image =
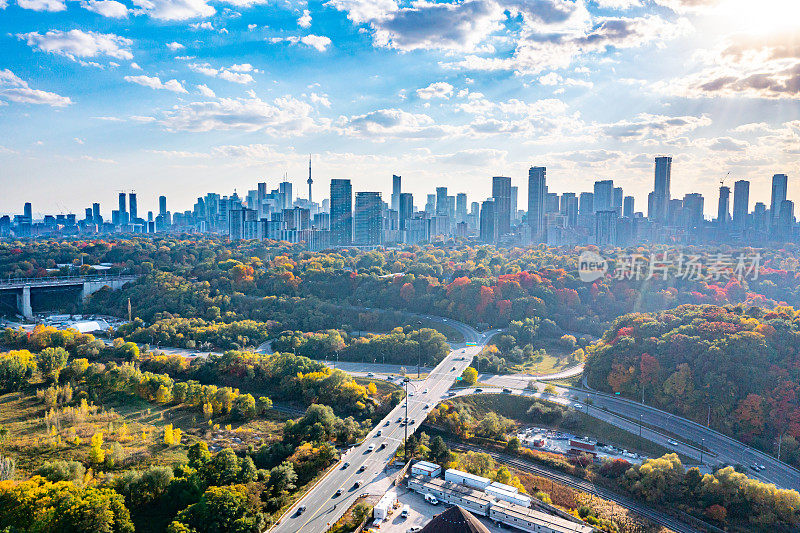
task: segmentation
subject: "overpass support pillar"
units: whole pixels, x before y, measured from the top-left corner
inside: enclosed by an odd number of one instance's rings
[[[18,309],[23,316],[27,319],[33,319],[33,315],[32,311],[30,295],[31,293],[31,287],[26,285],[22,288],[22,292],[17,295],[17,305]]]

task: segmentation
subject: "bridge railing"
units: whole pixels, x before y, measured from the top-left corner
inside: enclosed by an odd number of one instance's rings
[[[58,276],[46,277],[24,278],[17,277],[5,278],[0,278],[0,287],[34,285],[72,284],[88,282],[110,281],[127,279],[131,280],[136,278],[137,275],[113,274],[107,275],[75,276]]]

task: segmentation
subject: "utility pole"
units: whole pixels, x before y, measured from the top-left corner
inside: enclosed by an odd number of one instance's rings
[[[404,436],[404,454],[406,465],[409,460],[407,443],[408,437],[408,405],[409,401],[408,388],[410,381],[410,379],[406,377],[404,381],[406,391],[405,406],[405,413]]]
[[[703,462],[704,442],[705,440],[703,437],[701,440],[700,457],[700,461],[701,465],[705,464]]]
[[[418,369],[417,367],[418,373],[418,379],[420,379],[421,375],[420,376],[421,358],[421,348],[422,344],[421,339],[421,334],[420,332],[422,323],[421,321],[417,321],[418,343]]]
[[[779,435],[778,447],[777,456],[778,461],[780,461],[781,451],[782,442],[782,438],[783,434]]]
[[[710,427],[710,413],[711,407],[710,402],[708,407],[707,422],[707,427],[711,428]]]

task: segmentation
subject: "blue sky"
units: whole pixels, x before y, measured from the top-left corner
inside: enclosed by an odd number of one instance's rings
[[[674,155],[672,196],[704,192],[708,214],[715,210],[719,180],[730,170],[729,186],[737,179],[751,179],[751,203],[768,200],[770,177],[777,172],[790,174],[789,197],[800,202],[800,37],[800,2],[789,0],[468,0],[457,1],[341,0],[286,2],[259,0],[0,0],[0,128],[0,213],[20,213],[23,201],[33,201],[35,213],[77,211],[98,200],[108,216],[119,191],[136,189],[141,209],[155,209],[158,194],[167,194],[170,210],[187,210],[204,192],[243,193],[265,179],[272,188],[286,175],[303,192],[308,154],[314,153],[315,198],[326,196],[330,177],[351,177],[355,190],[380,190],[388,197],[392,172],[403,175],[405,188],[419,197],[441,184],[479,201],[490,194],[490,176],[510,175],[525,199],[527,167],[546,164],[550,190],[558,192],[590,190],[594,179],[612,179],[634,197],[640,211],[652,186],[652,160],[657,153]]]

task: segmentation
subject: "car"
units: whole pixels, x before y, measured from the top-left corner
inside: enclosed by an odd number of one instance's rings
[[[397,422],[399,423],[403,421],[403,417],[401,415],[399,418],[398,416]]]
[[[406,425],[406,422],[405,421],[401,421],[400,424],[401,427]]]
[[[375,447],[374,443],[369,445],[368,450],[369,452],[373,451]]]
[[[380,450],[382,450],[386,447],[386,443],[384,442],[380,444],[379,449]]]
[[[370,496],[370,494],[365,492],[359,495],[360,498],[366,498]]]
[[[389,426],[391,424],[390,420],[387,420],[385,424],[385,426]]]
[[[415,421],[416,420],[412,419],[409,421],[409,425],[414,425]]]
[[[340,488],[334,493],[334,497],[337,497],[341,495],[342,493],[342,489]]]
[[[356,489],[360,487],[362,485],[363,481],[359,479],[354,482],[353,488]]]
[[[426,502],[427,502],[432,505],[438,505],[439,502],[437,498],[431,494],[425,494],[424,498]]]
[[[412,526],[406,530],[407,532],[408,533],[417,533],[421,531],[423,527],[419,526]]]
[[[576,409],[581,409],[583,408],[582,404],[578,403],[574,403],[573,406]]]
[[[502,392],[505,393],[511,393],[512,391],[512,389],[508,388],[503,388]]]
[[[449,392],[448,392],[447,396],[452,397],[456,395],[456,392],[452,391],[451,391]]]
[[[456,367],[454,365],[451,369],[451,371],[456,371]]]
[[[350,465],[350,463],[349,462],[345,462],[344,464],[343,462],[342,469],[347,469]]]
[[[754,463],[755,464],[750,465],[750,468],[754,471],[758,472],[759,470],[759,465]]]
[[[364,465],[362,464],[357,471],[358,473],[362,472],[366,469],[366,465]]]
[[[679,444],[676,440],[672,439],[669,439],[667,443],[673,446],[678,446]]]
[[[423,394],[427,394],[429,391],[428,387],[427,389],[426,387],[423,391]]]
[[[382,433],[382,430],[378,430],[375,435],[375,437],[380,437]]]
[[[480,393],[484,391],[483,390],[482,388],[476,388],[475,391],[476,393]]]
[[[305,505],[300,505],[302,506],[298,507],[296,515],[297,513],[298,517],[299,515],[303,514],[304,511],[305,513],[306,507]]]
[[[424,409],[426,409],[426,410],[430,408],[430,404],[425,404]]]
[[[375,374],[372,372],[368,372],[367,375],[367,377],[374,377]]]

